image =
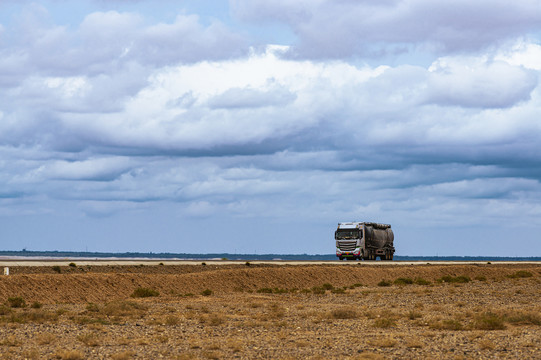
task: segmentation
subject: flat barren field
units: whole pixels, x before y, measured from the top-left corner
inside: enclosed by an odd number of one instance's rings
[[[92,266],[72,263],[68,266],[10,267],[10,275],[0,277],[0,358],[9,359],[274,359],[397,359],[487,359],[498,358],[521,359],[541,359],[541,264],[486,264],[391,266],[348,263],[337,265],[259,265],[248,263],[232,265],[168,265]]]

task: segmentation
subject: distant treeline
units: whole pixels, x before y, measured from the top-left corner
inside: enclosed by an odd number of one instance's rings
[[[203,254],[171,253],[151,253],[132,252],[120,253],[98,252],[49,251],[35,251],[24,250],[20,251],[0,251],[0,256],[48,257],[57,258],[137,258],[160,259],[185,259],[202,260],[217,259],[240,260],[335,260],[338,258],[333,254],[238,254],[223,253]],[[506,257],[484,256],[405,256],[395,255],[393,260],[402,261],[541,261],[541,257]]]

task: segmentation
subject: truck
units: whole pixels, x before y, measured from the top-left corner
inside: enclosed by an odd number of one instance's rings
[[[395,250],[394,245],[394,235],[390,225],[371,222],[345,222],[339,223],[335,233],[336,247],[336,256],[341,260],[345,259],[352,260],[374,260],[378,257],[382,260],[393,260]]]

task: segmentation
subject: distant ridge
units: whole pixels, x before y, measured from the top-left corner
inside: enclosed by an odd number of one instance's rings
[[[175,253],[152,253],[128,252],[122,253],[100,252],[49,251],[30,251],[26,250],[18,251],[0,251],[0,257],[34,257],[57,258],[132,258],[155,259],[176,259],[199,260],[219,259],[238,260],[335,260],[338,258],[333,254],[237,254],[223,253],[201,254]],[[393,260],[412,261],[541,261],[541,256],[533,257],[507,257],[485,256],[406,256],[395,255]]]

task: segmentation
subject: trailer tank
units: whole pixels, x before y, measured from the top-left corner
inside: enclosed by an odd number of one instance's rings
[[[357,259],[374,260],[379,256],[381,260],[392,260],[395,252],[394,243],[394,234],[389,224],[384,224],[369,222],[350,222],[348,223],[339,223],[335,233],[336,245],[336,254],[339,259]]]

